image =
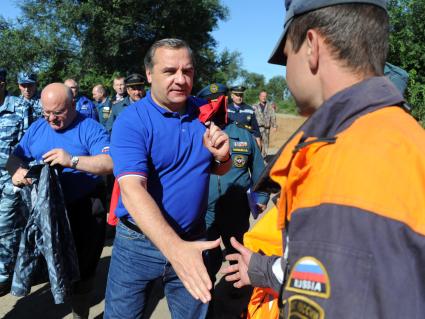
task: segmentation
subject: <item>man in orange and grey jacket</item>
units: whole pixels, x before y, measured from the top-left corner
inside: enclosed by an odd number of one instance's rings
[[[382,76],[388,45],[388,17],[385,0],[320,0],[316,1],[294,0],[286,2],[287,13],[284,31],[269,62],[286,65],[287,82],[301,113],[311,116],[283,147],[268,173],[272,182],[256,186],[280,185],[279,216],[277,227],[282,228],[285,247],[282,258],[256,255],[233,239],[232,243],[239,253],[226,257],[239,262],[224,269],[227,279],[239,287],[249,284],[280,290],[281,318],[422,318],[425,311],[425,165],[425,132],[409,114],[403,97],[390,80]]]

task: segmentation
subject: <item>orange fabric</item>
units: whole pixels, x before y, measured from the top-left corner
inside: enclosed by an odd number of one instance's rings
[[[286,198],[285,186],[287,182],[290,166],[294,155],[293,151],[298,144],[303,135],[302,131],[298,133],[290,140],[273,166],[270,172],[270,178],[281,186],[281,192],[280,197],[278,202],[278,206],[280,213],[278,217],[278,228],[283,229],[285,225],[286,219],[286,205],[287,207]]]
[[[109,225],[113,226],[117,225],[119,220],[117,216],[116,218],[115,211],[116,207],[117,207],[120,194],[120,192],[119,183],[115,179],[112,192],[110,204],[110,208],[107,221]]]
[[[282,231],[277,227],[278,209],[274,206],[253,226],[251,230],[244,235],[244,245],[251,250],[258,253],[260,251],[266,255],[282,255]],[[277,319],[279,315],[278,298],[278,293],[269,288],[254,288],[248,307],[247,318],[252,319]]]
[[[278,162],[270,173],[282,188],[282,194],[285,198],[285,205],[280,205],[280,219],[290,219],[293,212],[299,208],[312,207],[325,203],[353,206],[406,224],[417,233],[425,235],[425,193],[412,190],[425,190],[425,132],[413,118],[398,107],[388,107],[368,114],[355,121],[349,128],[338,135],[335,144],[314,143],[303,148],[295,154],[289,170],[286,166],[283,171],[288,173],[287,178],[281,176],[282,169]],[[286,153],[293,151],[291,147]]]
[[[255,252],[259,252],[261,250],[262,253],[266,255],[282,255],[282,234],[281,230],[277,226],[278,210],[275,206],[267,212],[264,215],[252,228],[252,229],[244,234],[244,245],[251,250]]]
[[[255,288],[252,294],[248,307],[247,319],[277,319],[279,316],[278,298],[278,294],[273,290],[269,288]]]

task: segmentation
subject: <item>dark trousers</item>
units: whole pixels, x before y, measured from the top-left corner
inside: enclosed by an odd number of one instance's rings
[[[79,265],[80,277],[81,281],[89,281],[94,277],[104,244],[105,236],[106,214],[105,205],[104,188],[95,193],[81,199],[71,204],[67,204],[68,215],[77,253]],[[91,287],[81,288],[84,290],[88,289],[91,290]],[[78,281],[75,287],[78,288]]]

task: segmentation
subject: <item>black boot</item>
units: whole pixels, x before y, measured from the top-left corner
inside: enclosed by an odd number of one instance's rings
[[[93,287],[94,277],[88,279],[79,281],[73,284],[73,293],[71,297],[71,304],[73,315],[73,319],[88,319],[91,302],[91,294]]]
[[[6,281],[8,282],[0,283],[0,297],[7,295],[10,292],[11,288],[11,283],[10,281]]]

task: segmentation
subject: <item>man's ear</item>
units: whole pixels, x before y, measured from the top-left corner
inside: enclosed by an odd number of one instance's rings
[[[146,76],[148,83],[152,83],[152,73],[150,69],[146,69]]]
[[[317,73],[316,72],[319,66],[320,43],[320,36],[316,30],[311,29],[307,31],[306,40],[307,50],[306,50],[309,66],[313,73]]]

